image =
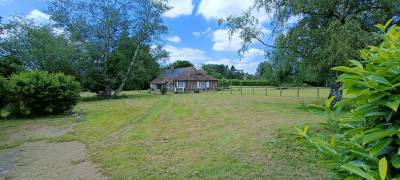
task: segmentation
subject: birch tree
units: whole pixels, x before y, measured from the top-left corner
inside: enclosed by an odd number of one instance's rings
[[[167,27],[163,24],[162,15],[169,9],[166,5],[166,1],[156,0],[137,0],[140,5],[139,9],[136,9],[136,20],[134,24],[135,26],[136,32],[132,32],[137,40],[135,44],[136,46],[134,54],[126,70],[126,72],[120,84],[113,94],[118,97],[123,89],[131,73],[133,65],[134,65],[137,59],[139,50],[142,46],[147,45],[161,41],[160,37],[167,32]]]
[[[120,69],[125,72],[124,78],[113,94],[118,95],[123,88],[131,72],[139,51],[142,46],[159,40],[159,35],[166,32],[167,28],[163,24],[161,16],[167,8],[165,1],[159,0],[51,0],[48,11],[51,15],[51,18],[59,28],[62,28],[69,33],[71,40],[75,41],[85,50],[87,58],[87,69],[83,72],[89,76],[88,80],[92,81],[93,85],[89,89],[96,92],[100,95],[106,97],[111,97],[113,89],[113,84],[118,83],[115,74],[110,73],[109,64],[109,58],[111,53],[117,46],[120,40],[122,34],[128,32],[128,36],[136,38],[134,54],[127,69]]]

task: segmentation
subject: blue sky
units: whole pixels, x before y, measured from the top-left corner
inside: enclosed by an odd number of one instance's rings
[[[211,63],[234,65],[238,68],[250,73],[255,73],[257,65],[261,62],[265,60],[263,46],[255,42],[251,47],[248,53],[241,59],[239,59],[237,51],[240,47],[241,40],[237,36],[233,36],[230,41],[226,30],[219,26],[217,20],[232,15],[239,15],[252,4],[252,0],[169,0],[169,5],[173,8],[164,15],[165,22],[169,29],[169,33],[166,37],[165,49],[170,52],[170,58],[167,62],[172,62],[178,59],[188,60],[197,65]],[[30,18],[39,23],[48,21],[49,16],[44,13],[47,7],[47,0],[0,0],[0,16],[7,18],[14,15],[21,15]],[[271,41],[269,26],[271,17],[263,12],[254,12],[260,21],[260,26],[263,26],[265,30],[265,40]]]

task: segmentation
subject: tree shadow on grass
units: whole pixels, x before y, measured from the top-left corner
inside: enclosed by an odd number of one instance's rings
[[[118,96],[114,96],[110,98],[106,98],[97,96],[96,95],[92,96],[82,97],[80,98],[80,102],[84,102],[101,101],[111,100],[122,99],[126,99],[143,98],[151,96],[155,96],[156,95],[148,94],[125,94]]]

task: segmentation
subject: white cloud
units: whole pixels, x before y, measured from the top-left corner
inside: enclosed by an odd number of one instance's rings
[[[207,60],[208,59],[205,52],[199,49],[187,48],[178,48],[174,46],[168,45],[166,47],[165,45],[165,50],[169,52],[169,54],[170,52],[169,63],[173,62],[177,60],[186,60],[194,62],[203,62]]]
[[[238,34],[234,34],[233,36],[229,37],[228,30],[224,29],[217,29],[213,34],[212,40],[214,44],[213,45],[212,49],[216,51],[236,51],[240,49],[241,48],[241,44],[242,42]]]
[[[226,18],[229,16],[239,16],[245,11],[253,5],[253,1],[249,0],[228,0],[230,1],[222,0],[202,0],[199,5],[198,11],[197,14],[201,15],[207,19],[207,20],[216,19]],[[272,16],[267,14],[263,11],[258,11],[254,10],[253,15],[258,19],[260,23],[264,23],[265,22],[270,21]]]
[[[205,30],[201,32],[193,32],[192,34],[197,37],[199,37],[203,35],[206,35],[212,31],[211,27],[210,27]]]
[[[181,42],[181,38],[178,36],[171,36],[173,37],[168,37],[167,40],[174,43],[180,43]]]
[[[168,2],[168,6],[169,6],[173,9],[171,9],[164,14],[164,16],[171,18],[175,18],[184,15],[191,15],[194,7],[192,1],[193,0],[169,0]]]
[[[50,19],[50,15],[42,12],[39,10],[35,9],[31,11],[26,17],[28,19],[32,20],[35,24],[40,25],[50,24],[52,21]]]
[[[259,57],[264,56],[264,51],[259,49],[254,48],[250,48],[243,56],[242,60],[246,61],[247,62],[251,61],[252,60],[256,60],[256,58],[261,58]]]

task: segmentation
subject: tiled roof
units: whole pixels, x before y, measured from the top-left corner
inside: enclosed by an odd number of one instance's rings
[[[185,68],[181,68],[169,70],[162,74],[151,82],[153,84],[164,84],[168,82],[177,81],[185,81],[189,80],[200,81],[214,81],[218,80],[210,76],[205,72],[200,70],[198,70],[193,67],[187,67]]]

